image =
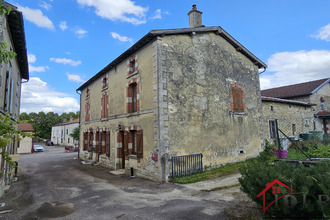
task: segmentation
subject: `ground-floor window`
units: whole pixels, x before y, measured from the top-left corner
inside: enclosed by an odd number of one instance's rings
[[[275,139],[276,137],[276,125],[275,120],[269,120],[269,134],[271,139]]]

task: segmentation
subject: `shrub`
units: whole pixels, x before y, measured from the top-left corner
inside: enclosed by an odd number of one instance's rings
[[[265,218],[296,218],[300,219],[323,218],[329,218],[330,216],[330,161],[324,161],[315,166],[309,167],[305,167],[302,165],[292,164],[285,162],[280,162],[273,164],[258,161],[254,164],[248,164],[240,169],[242,176],[239,180],[241,186],[241,190],[245,192],[254,201],[261,205],[263,204],[263,197],[255,197],[266,188],[267,183],[270,183],[277,179],[284,184],[294,190],[297,194],[294,195],[298,202],[294,207],[290,208],[285,205],[286,198],[278,199],[278,207],[274,204],[268,208],[265,214]],[[265,202],[266,206],[272,202],[275,198],[271,189],[265,193]],[[289,194],[291,190],[281,186],[279,197]],[[325,202],[319,205],[319,195],[327,195],[321,198],[320,200],[325,201],[327,197],[329,201]],[[306,206],[303,205],[303,195],[306,195]],[[292,200],[286,199],[289,201],[288,205],[292,205]],[[276,186],[280,186],[277,183]]]

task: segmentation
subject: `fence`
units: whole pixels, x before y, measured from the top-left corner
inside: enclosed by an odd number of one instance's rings
[[[198,173],[203,171],[203,161],[202,163],[203,154],[201,153],[199,154],[188,155],[180,156],[176,156],[171,158],[172,178],[177,177],[185,176],[195,174],[193,173]]]

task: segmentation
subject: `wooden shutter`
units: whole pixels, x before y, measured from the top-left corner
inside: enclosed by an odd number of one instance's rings
[[[87,150],[88,136],[87,138],[87,134],[89,133],[85,132],[83,134],[83,150]]]
[[[110,131],[107,131],[106,134],[106,154],[109,158],[110,156]]]
[[[136,154],[138,158],[143,158],[143,132],[142,130],[138,130],[136,133],[137,137],[137,150]]]
[[[105,108],[104,113],[104,117],[107,118],[108,117],[108,113],[109,109],[108,108],[109,100],[109,96],[106,92],[105,97],[105,101],[104,110]]]
[[[240,88],[234,87],[236,88],[232,88],[233,99],[234,107],[234,112],[244,112],[243,99],[243,92]]]
[[[127,135],[127,132],[124,132],[123,137],[124,135],[123,142],[123,146],[122,146],[124,149],[124,155],[127,156],[128,154],[128,135],[130,135],[130,131]]]
[[[98,153],[101,154],[102,154],[102,148],[101,143],[102,145],[102,132],[98,132]]]
[[[104,94],[102,94],[101,101],[101,118],[104,118]]]

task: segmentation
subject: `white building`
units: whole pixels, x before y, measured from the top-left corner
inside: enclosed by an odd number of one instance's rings
[[[72,137],[70,135],[72,132],[74,128],[79,127],[79,119],[75,119],[67,122],[60,123],[53,126],[52,125],[51,141],[52,141],[54,145],[73,146],[79,143],[77,142],[79,141],[74,141]]]

